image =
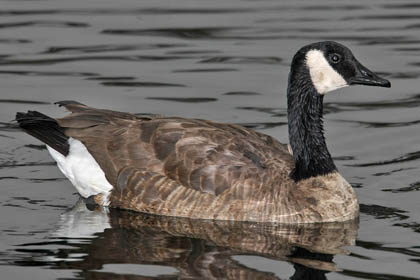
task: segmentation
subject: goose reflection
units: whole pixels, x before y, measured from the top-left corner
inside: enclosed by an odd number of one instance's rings
[[[295,270],[290,279],[325,279],[328,272],[338,270],[333,261],[333,255],[347,253],[343,247],[354,244],[358,228],[358,221],[342,223],[299,225],[280,225],[236,222],[195,220],[179,218],[147,215],[126,211],[101,209],[100,208],[88,210],[81,199],[72,209],[62,214],[57,228],[52,234],[51,239],[65,241],[75,249],[59,251],[56,256],[49,255],[50,264],[54,264],[61,268],[79,270],[77,277],[84,279],[281,279],[278,275],[248,267],[239,261],[237,256],[246,255],[265,257],[275,261],[287,261],[292,263]],[[123,265],[159,265],[156,275],[143,275],[141,266],[133,273],[103,269],[108,266]],[[159,269],[163,266],[171,268],[171,274],[166,274],[165,268],[159,276]],[[85,238],[91,238],[87,243]],[[75,254],[80,257],[74,259]]]

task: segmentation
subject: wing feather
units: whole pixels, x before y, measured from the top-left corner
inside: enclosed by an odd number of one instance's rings
[[[91,108],[81,104],[62,104],[74,113],[57,120],[60,126],[65,128],[66,135],[79,140],[84,144],[103,170],[109,182],[123,190],[122,184],[133,184],[124,188],[137,188],[138,184],[124,177],[122,170],[133,167],[137,170],[143,170],[171,180],[173,186],[177,185],[211,195],[217,196],[232,188],[236,184],[258,178],[262,178],[271,172],[289,172],[293,165],[293,160],[287,149],[287,145],[281,144],[270,136],[235,125],[219,123],[201,120],[165,117],[139,116],[131,114]]]

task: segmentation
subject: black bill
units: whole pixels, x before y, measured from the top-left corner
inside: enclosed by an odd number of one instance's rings
[[[390,81],[381,77],[374,73],[358,62],[356,62],[357,64],[356,69],[356,73],[354,77],[350,78],[349,83],[351,85],[357,84],[364,85],[372,86],[387,87],[387,88],[391,87],[391,85]]]

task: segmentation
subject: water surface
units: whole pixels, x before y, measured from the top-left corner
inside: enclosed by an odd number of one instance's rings
[[[358,0],[350,2],[321,0],[313,1],[234,0],[196,1],[179,0],[121,1],[63,1],[1,1],[0,20],[0,270],[4,279],[309,279],[420,279],[420,209],[419,205],[420,175],[420,90],[418,86],[420,74],[420,5],[416,1]],[[57,169],[43,146],[36,140],[16,129],[11,121],[16,111],[37,110],[49,115],[62,116],[64,111],[51,104],[56,101],[71,99],[99,107],[125,111],[202,118],[242,124],[287,142],[286,85],[290,61],[297,49],[306,44],[322,40],[335,40],[349,46],[364,65],[392,80],[393,88],[350,87],[325,97],[325,125],[328,146],[341,173],[355,188],[361,204],[360,223],[292,227],[251,224],[219,223],[162,218],[119,211],[87,210],[71,185]]]

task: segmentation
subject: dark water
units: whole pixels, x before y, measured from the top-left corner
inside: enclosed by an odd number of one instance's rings
[[[298,279],[420,279],[420,83],[420,2],[373,0],[369,1],[251,1],[220,0],[214,1],[155,0],[145,1],[63,1],[3,1],[0,5],[0,270],[2,279]],[[293,227],[237,223],[219,223],[161,218],[122,212],[90,211],[82,204],[70,183],[64,179],[40,143],[16,129],[11,122],[16,111],[36,110],[59,117],[65,113],[50,103],[71,98],[98,107],[134,112],[185,116],[243,124],[287,142],[287,126],[285,93],[289,62],[296,50],[307,43],[326,39],[339,41],[349,46],[362,63],[390,79],[393,85],[391,89],[360,87],[346,88],[325,98],[325,122],[328,145],[342,174],[356,189],[361,205],[360,223]]]

